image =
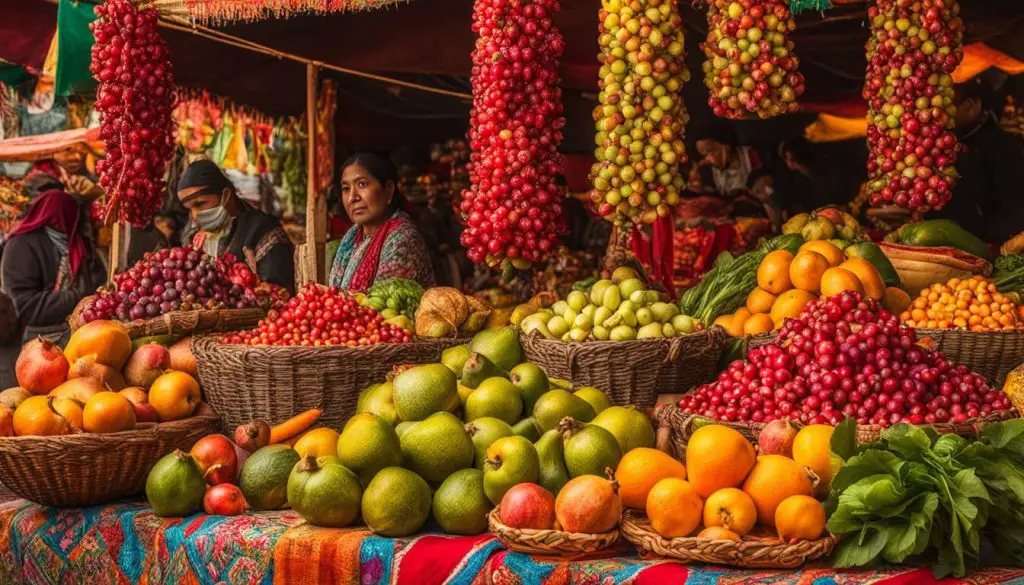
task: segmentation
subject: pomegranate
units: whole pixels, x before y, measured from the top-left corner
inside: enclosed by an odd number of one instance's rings
[[[25,344],[21,350],[15,365],[15,374],[20,387],[35,395],[45,395],[64,382],[67,378],[70,366],[68,361],[61,349],[51,342],[40,337]]]
[[[798,432],[790,423],[789,419],[776,419],[765,426],[758,435],[758,446],[761,454],[765,455],[770,454],[776,454],[788,457],[792,457],[793,444]]]
[[[254,420],[237,427],[234,435],[235,443],[240,447],[250,453],[252,453],[269,444],[271,428],[268,423],[261,420]]]
[[[249,509],[241,489],[237,485],[222,482],[207,489],[203,499],[203,509],[206,514],[224,516],[236,516],[244,513]]]
[[[214,434],[205,436],[195,443],[190,453],[201,471],[207,484],[213,486],[223,483],[232,483],[236,480],[238,473],[238,462],[233,443],[225,435]]]
[[[617,491],[617,485],[612,481],[593,475],[582,475],[569,481],[558,494],[555,506],[556,518],[562,530],[570,532],[585,533],[601,533],[610,531],[617,526],[622,513],[622,503]]]
[[[500,521],[507,526],[514,528],[519,528],[543,530],[551,529],[555,523],[555,498],[551,493],[536,483],[520,483],[509,489],[502,498],[499,509]]]

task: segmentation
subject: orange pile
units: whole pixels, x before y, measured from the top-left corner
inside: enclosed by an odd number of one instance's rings
[[[973,331],[993,331],[1024,327],[1017,304],[998,291],[996,285],[990,280],[980,275],[966,279],[954,278],[945,284],[937,283],[924,290],[900,316],[901,321],[911,327],[944,329],[949,328],[967,329]]]

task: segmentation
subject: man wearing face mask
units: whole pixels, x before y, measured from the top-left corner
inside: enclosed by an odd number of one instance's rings
[[[198,160],[189,165],[179,180],[177,194],[178,198],[189,214],[190,219],[182,234],[182,242],[213,256],[231,253],[237,259],[249,265],[261,280],[294,290],[294,270],[293,245],[277,218],[253,208],[238,197],[235,187],[211,160]]]

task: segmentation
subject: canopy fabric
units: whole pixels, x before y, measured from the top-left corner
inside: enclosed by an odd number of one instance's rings
[[[90,71],[91,51],[94,39],[89,25],[97,18],[95,13],[93,4],[74,0],[60,0],[57,17],[57,37],[56,94],[60,96],[67,96],[78,93],[89,94],[94,92],[97,84]]]
[[[964,58],[960,65],[953,73],[954,82],[961,83],[970,79],[990,68],[997,68],[1010,75],[1016,75],[1024,73],[1024,62],[1019,61],[983,43],[979,42],[968,45],[964,48]]]
[[[834,142],[865,137],[867,132],[867,117],[847,118],[824,113],[819,115],[817,119],[805,128],[804,134],[808,141],[815,143]]]
[[[152,4],[165,16],[183,18],[194,22],[219,23],[290,17],[301,14],[321,14],[391,7],[409,0],[155,0]]]
[[[26,136],[4,140],[0,140],[0,162],[27,162],[51,157],[55,153],[70,148],[83,147],[93,151],[102,150],[99,128],[80,128],[47,134]]]

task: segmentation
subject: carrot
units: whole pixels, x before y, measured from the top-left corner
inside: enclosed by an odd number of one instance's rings
[[[271,428],[270,440],[269,444],[275,444],[280,443],[298,435],[313,425],[321,416],[323,410],[317,409],[310,409],[295,416]]]

